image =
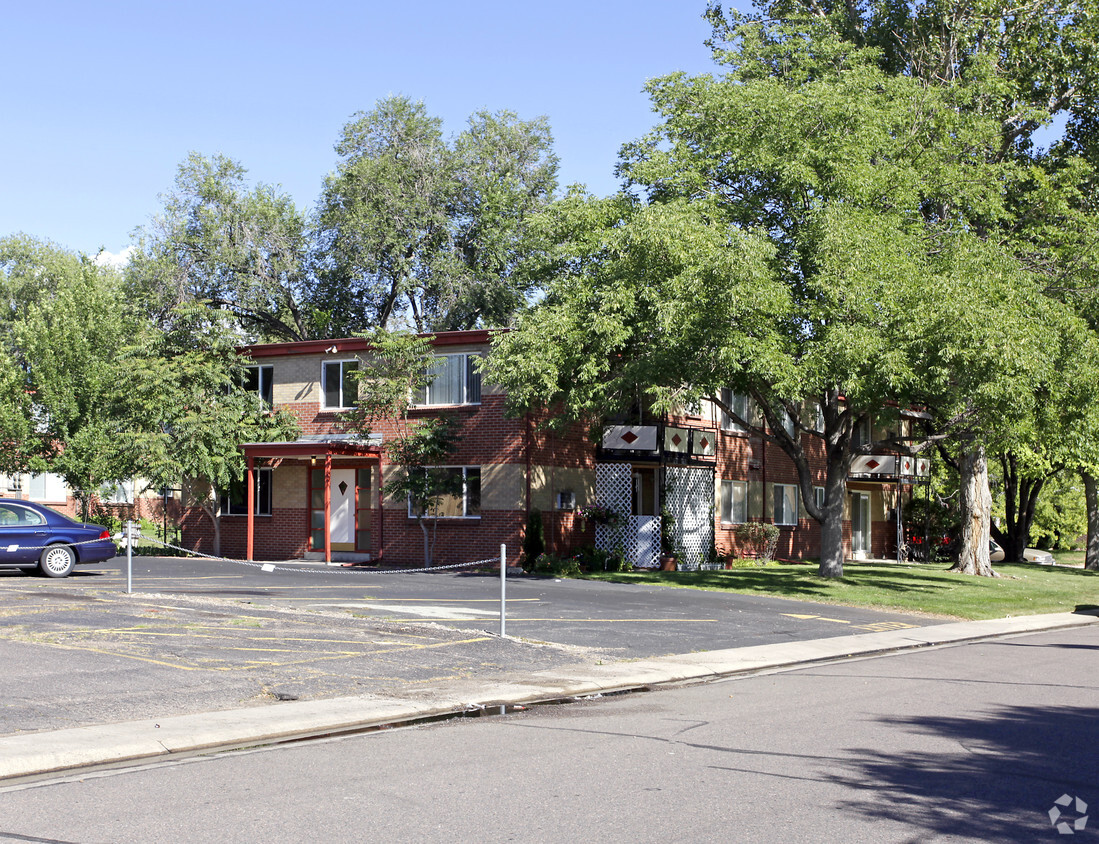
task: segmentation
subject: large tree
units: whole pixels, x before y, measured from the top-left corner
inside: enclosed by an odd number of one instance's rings
[[[557,164],[546,119],[523,121],[512,112],[478,112],[469,119],[467,129],[450,142],[443,137],[441,120],[429,114],[424,104],[398,95],[380,101],[372,111],[357,113],[344,128],[335,149],[340,157],[337,171],[327,179],[316,217],[315,288],[311,299],[326,316],[331,334],[348,334],[373,328],[411,326],[420,331],[502,325],[529,293],[529,282],[515,270],[529,248],[528,219],[550,200],[556,187]]]
[[[193,152],[179,167],[174,190],[163,197],[164,211],[137,232],[138,246],[126,270],[131,293],[162,325],[173,316],[175,306],[198,301],[233,315],[248,341],[298,340],[325,335],[327,327],[304,301],[307,294],[306,258],[308,243],[305,217],[289,196],[268,185],[248,186],[245,169],[237,162],[222,155],[207,157]]]
[[[17,238],[0,242],[0,274],[13,308],[0,321],[7,371],[3,377],[15,394],[3,403],[13,447],[6,461],[9,470],[52,471],[62,476],[81,503],[85,514],[101,486],[134,476],[142,461],[127,433],[126,410],[129,397],[129,372],[123,354],[144,323],[122,294],[121,278],[117,271],[52,244]]]
[[[1020,304],[1032,286],[1025,270],[968,224],[976,216],[1002,213],[1002,180],[1012,177],[1011,166],[986,154],[998,141],[998,124],[967,104],[982,92],[883,73],[876,52],[847,45],[826,28],[756,22],[746,26],[720,55],[728,70],[723,78],[674,74],[648,86],[663,122],[648,137],[626,147],[619,171],[644,199],[595,202],[574,198],[558,207],[551,227],[560,247],[548,257],[559,279],[518,331],[499,340],[492,376],[506,385],[517,408],[536,403],[595,414],[641,389],[659,409],[701,396],[785,450],[798,470],[803,506],[822,526],[821,574],[842,575],[842,522],[846,482],[853,453],[881,448],[883,443],[852,444],[856,425],[949,384],[943,369],[928,371],[925,353],[935,347],[946,368],[968,361],[971,384],[981,373],[996,379],[995,398],[1005,390],[1004,360],[1034,340]],[[765,422],[741,418],[721,399],[724,386],[753,396]],[[823,507],[816,504],[808,441],[820,440],[827,464]],[[943,437],[977,411],[961,404],[934,436]],[[989,267],[1012,296],[987,302]],[[819,427],[802,417],[803,406],[819,407]],[[998,322],[998,341],[989,345],[986,318]],[[921,446],[897,439],[888,445],[915,451]],[[982,404],[982,394],[971,389],[970,404]]]
[[[1013,254],[1018,262],[1039,277],[1046,294],[1080,306],[1082,290],[1093,291],[1097,252],[1094,190],[1089,190],[1095,163],[1099,66],[1094,48],[1099,31],[1099,5],[1093,0],[1027,0],[1021,4],[1000,1],[921,0],[905,3],[822,0],[763,0],[754,14],[726,13],[715,3],[707,11],[715,30],[714,46],[719,52],[745,38],[771,49],[760,66],[763,73],[785,73],[770,22],[781,20],[806,30],[823,30],[854,48],[874,50],[878,66],[887,74],[920,80],[924,85],[968,89],[976,94],[960,108],[982,114],[997,122],[998,138],[981,155],[990,161],[1014,165],[1015,175],[1002,181],[1003,209],[974,211],[944,197],[949,214],[964,214],[973,230]],[[1031,439],[1026,450],[1038,458],[1019,475],[1021,486],[1028,475],[1041,475],[1040,464],[1065,459],[1086,462],[1083,453],[1073,459],[1055,435],[1043,444]],[[963,538],[961,559],[987,572],[987,513],[980,513],[981,531]],[[973,469],[981,479],[963,477],[963,483],[985,484],[985,446],[980,436],[969,436],[971,452],[959,464]],[[966,498],[983,507],[988,491],[972,489]],[[1026,530],[1012,530],[1010,546],[1020,551]],[[1025,514],[1011,526],[1026,526]]]
[[[244,476],[245,460],[238,447],[240,443],[288,441],[300,433],[296,421],[284,411],[272,411],[256,392],[245,389],[244,368],[248,361],[237,352],[235,327],[226,314],[211,314],[201,304],[177,305],[166,330],[151,326],[128,348],[128,434],[142,459],[141,474],[154,487],[181,487],[185,502],[198,506],[212,524],[215,554],[220,553],[220,496]]]

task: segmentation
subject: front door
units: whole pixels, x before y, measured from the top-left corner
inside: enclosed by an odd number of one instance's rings
[[[331,487],[329,533],[333,549],[340,545],[339,550],[354,550],[356,482],[356,474],[354,469],[331,469]]]
[[[855,559],[864,559],[869,556],[870,544],[870,508],[869,495],[864,493],[853,493],[851,502],[852,552]]]

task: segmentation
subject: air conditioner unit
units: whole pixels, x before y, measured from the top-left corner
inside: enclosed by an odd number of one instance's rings
[[[556,509],[561,510],[575,510],[575,494],[570,491],[562,491],[557,493],[556,498]]]

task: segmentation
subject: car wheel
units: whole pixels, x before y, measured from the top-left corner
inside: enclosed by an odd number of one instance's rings
[[[46,547],[41,554],[39,562],[39,570],[44,576],[52,578],[60,578],[69,575],[72,571],[76,562],[73,550],[67,546],[58,544]]]

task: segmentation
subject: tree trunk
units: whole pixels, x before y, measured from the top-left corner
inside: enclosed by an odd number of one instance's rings
[[[1037,501],[1047,478],[1034,479],[1020,476],[1017,459],[1013,453],[1008,452],[1000,457],[1003,474],[1006,530],[997,537],[1005,551],[1005,561],[1021,563],[1035,514]]]
[[[960,478],[961,532],[958,561],[949,571],[981,576],[996,576],[992,569],[989,555],[991,499],[986,452],[983,445],[975,445],[963,455],[960,461]]]
[[[422,515],[418,517],[418,521],[423,537],[424,561],[424,568],[430,567],[432,562],[431,555],[431,545],[427,528],[425,521]]]
[[[1085,470],[1080,472],[1084,484],[1087,515],[1087,534],[1085,564],[1086,569],[1099,570],[1099,489],[1096,477]]]
[[[843,521],[847,474],[847,460],[841,458],[829,460],[826,471],[824,512],[821,524],[821,558],[818,572],[821,576],[839,578],[843,576],[844,549],[843,540]]]

